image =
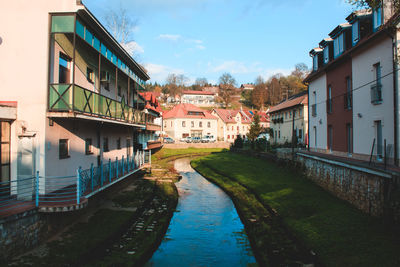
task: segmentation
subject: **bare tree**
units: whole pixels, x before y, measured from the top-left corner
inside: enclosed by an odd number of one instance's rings
[[[225,108],[231,103],[231,98],[235,91],[236,80],[232,77],[232,75],[228,73],[224,73],[219,79],[219,84],[220,82],[219,89],[219,95],[221,98],[224,104]]]
[[[137,47],[137,45],[134,41],[133,34],[134,29],[138,24],[138,19],[136,19],[131,15],[127,13],[129,12],[120,5],[119,8],[111,9],[108,12],[105,18],[106,26],[114,37],[128,53],[136,59],[137,59],[137,55],[133,53]]]
[[[178,74],[170,74],[167,76],[166,83],[167,83],[166,86],[168,88],[168,92],[171,96],[175,97],[177,95],[181,94],[185,87],[185,83],[189,80],[188,79],[185,75],[181,74],[177,75]]]
[[[261,76],[258,76],[255,83],[255,86],[251,94],[251,103],[256,106],[256,107],[261,108],[263,107],[267,99],[268,94],[267,93],[267,86],[264,80]]]
[[[200,88],[202,88],[206,86],[207,86],[208,82],[206,78],[197,78],[195,82],[195,86],[196,85]]]

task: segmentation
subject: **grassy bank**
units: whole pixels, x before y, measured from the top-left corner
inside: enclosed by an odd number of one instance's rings
[[[308,252],[312,249],[316,256],[325,266],[400,266],[399,250],[400,246],[398,234],[387,228],[376,218],[372,218],[362,213],[345,202],[338,199],[323,190],[305,178],[302,174],[263,160],[231,153],[218,153],[194,160],[192,164],[199,172],[222,187],[234,198],[247,227],[246,228],[258,258],[273,265],[277,262],[288,262],[316,260],[309,257]],[[280,216],[273,216],[275,210]]]

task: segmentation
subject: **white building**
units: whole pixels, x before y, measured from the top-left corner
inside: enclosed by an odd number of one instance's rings
[[[174,139],[178,140],[182,138],[190,136],[193,137],[202,137],[206,135],[210,135],[217,136],[217,118],[209,113],[209,112],[201,109],[191,104],[178,104],[168,111],[163,114],[163,121],[164,125],[163,129],[168,135]]]
[[[215,104],[215,93],[207,91],[184,91],[182,94],[181,99],[181,103],[186,104],[193,104],[199,106],[214,106]]]

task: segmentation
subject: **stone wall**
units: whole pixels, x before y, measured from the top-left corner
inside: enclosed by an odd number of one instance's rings
[[[391,213],[391,217],[396,214],[399,214],[399,209],[398,200],[396,200],[394,192],[398,192],[397,185],[392,182],[396,180],[391,173],[365,167],[353,165],[346,163],[327,159],[305,154],[298,153],[296,157],[296,162],[303,167],[307,177],[328,191],[340,198],[347,201],[359,209],[369,214],[376,216],[381,216],[388,212]],[[393,216],[397,221],[398,216]]]
[[[11,257],[22,253],[38,244],[47,228],[45,223],[36,209],[35,209],[0,219],[0,263],[5,262]]]

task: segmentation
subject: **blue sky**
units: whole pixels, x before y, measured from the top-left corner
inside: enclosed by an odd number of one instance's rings
[[[168,73],[184,74],[192,82],[199,77],[205,77],[209,82],[217,83],[220,76],[225,72],[230,72],[238,84],[254,82],[258,74],[266,79],[276,73],[288,74],[297,63],[304,62],[311,68],[311,60],[308,53],[339,24],[345,21],[345,17],[353,11],[354,7],[340,0],[178,0],[83,0],[85,4],[105,26],[105,17],[110,9],[118,10],[118,6],[125,8],[131,16],[139,21],[133,31],[134,42],[130,45],[135,58],[148,69],[152,82],[164,83]]]

